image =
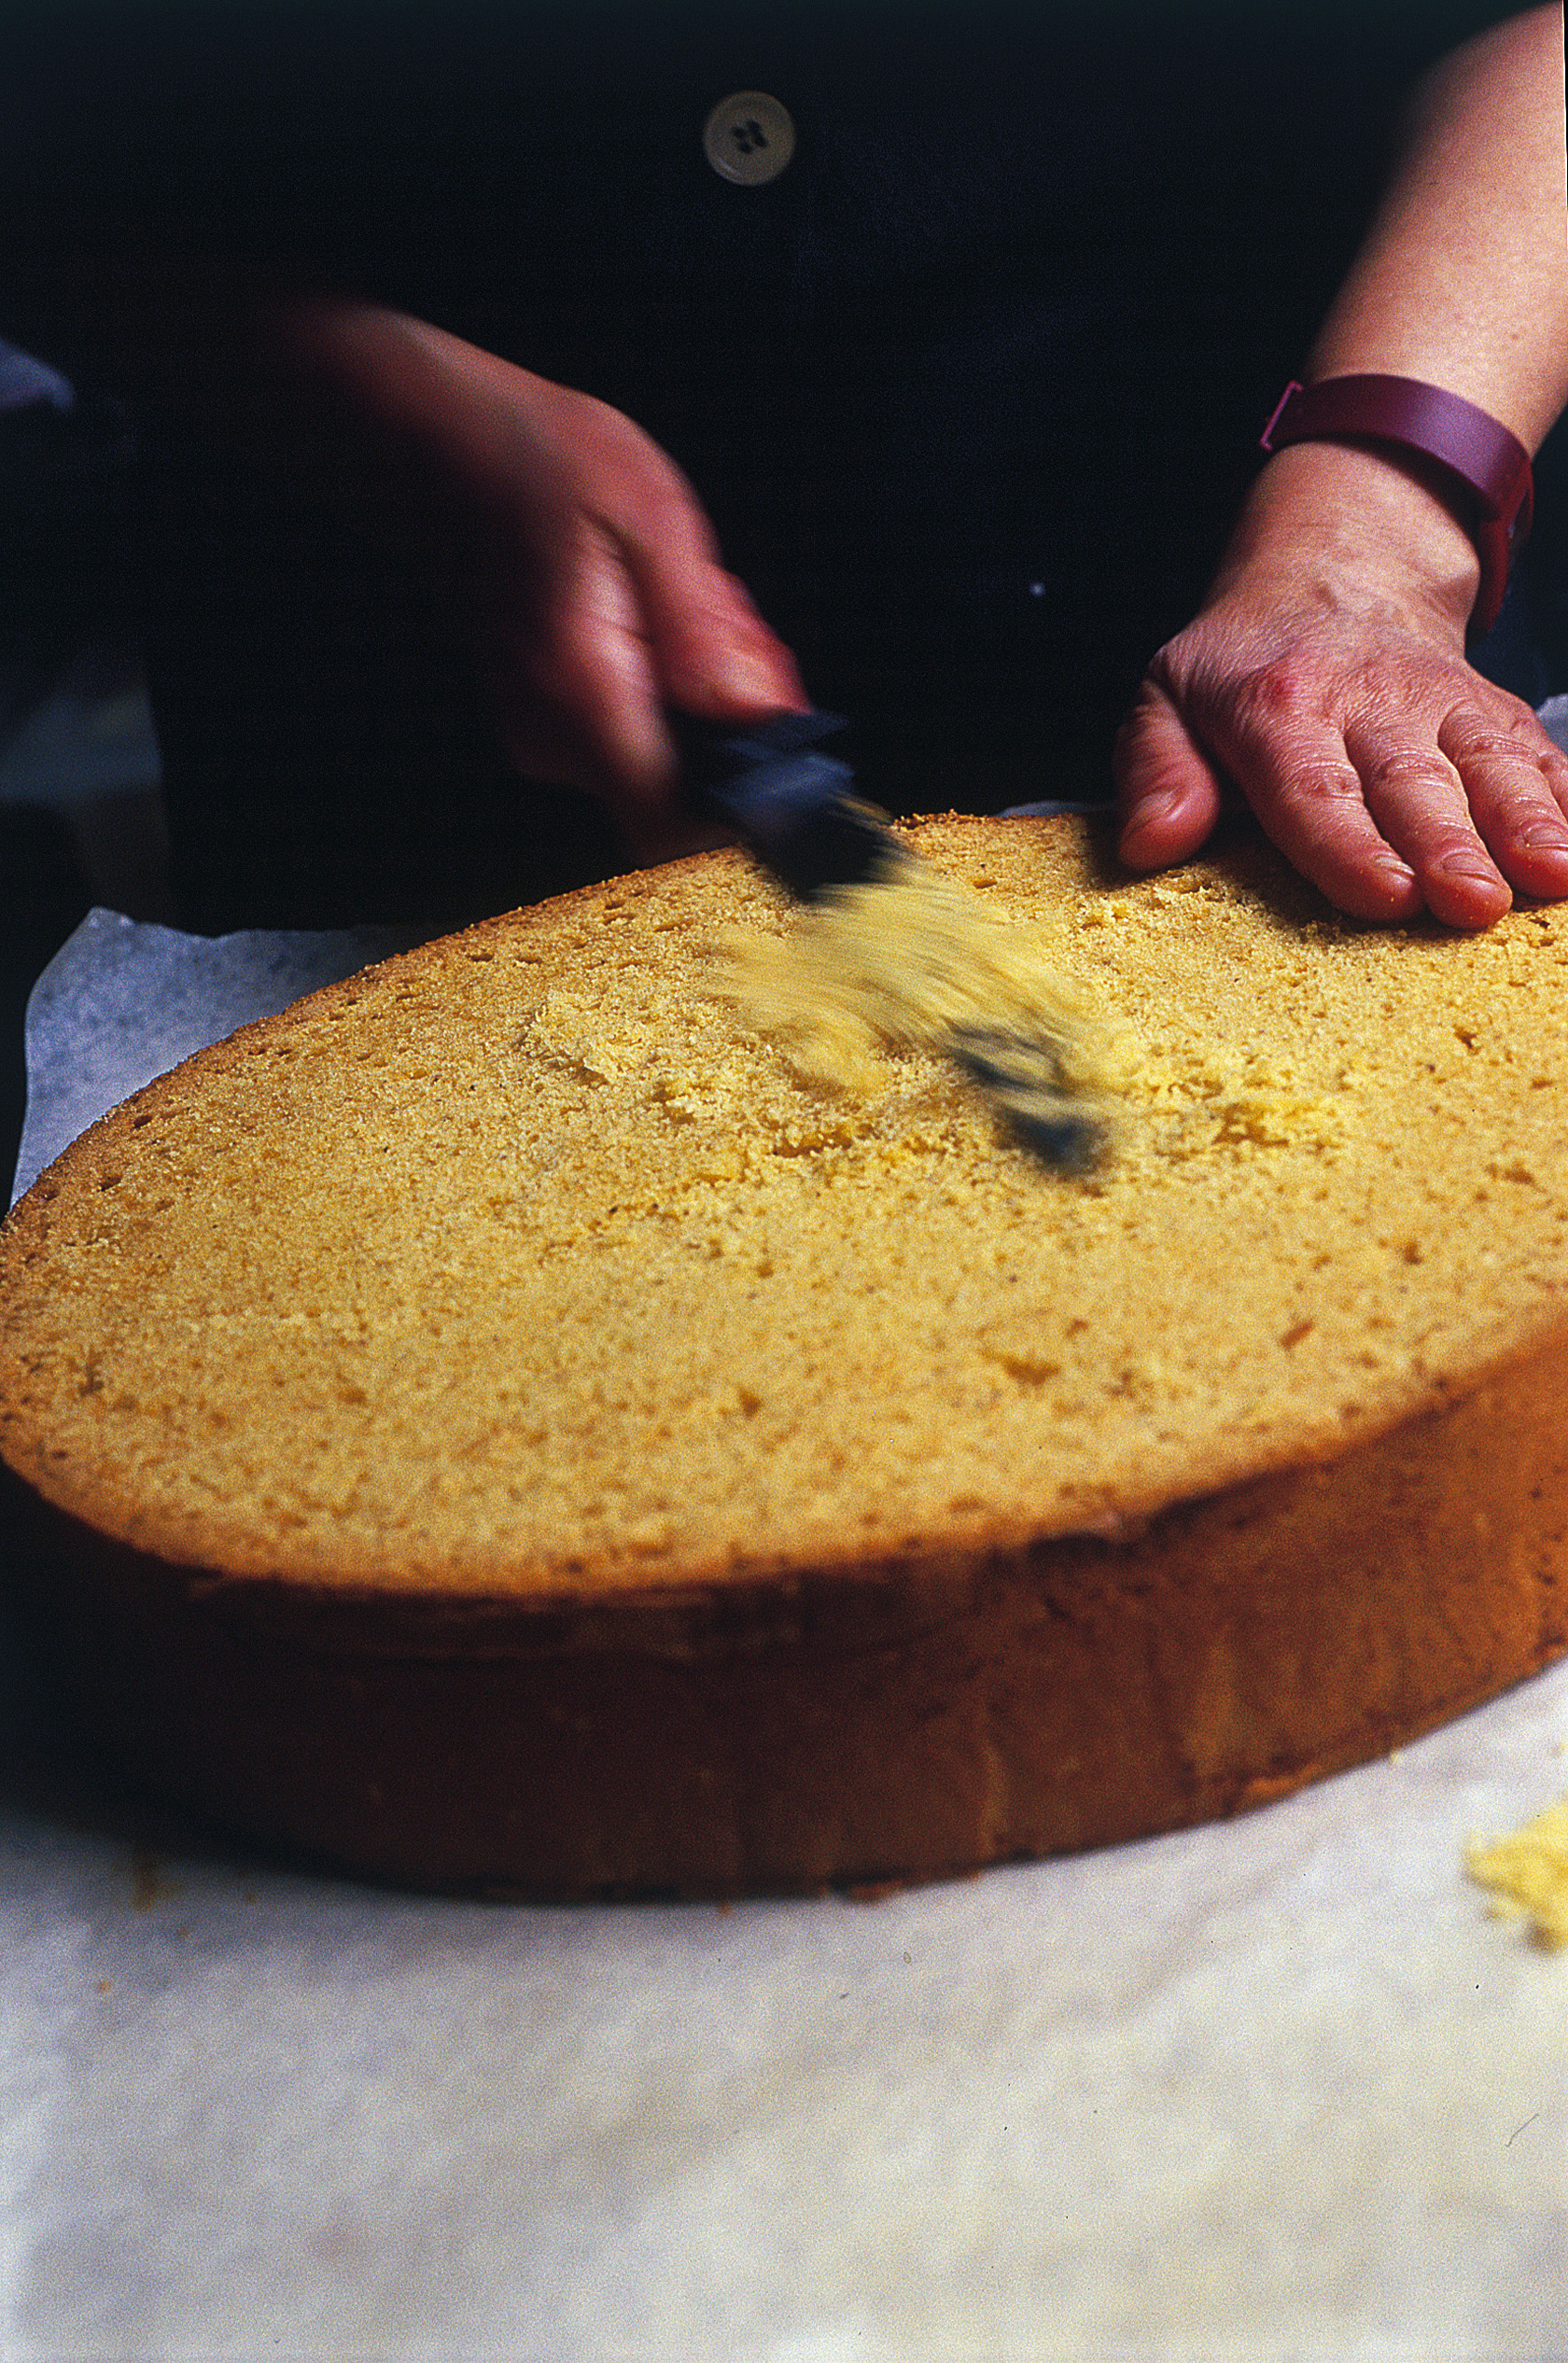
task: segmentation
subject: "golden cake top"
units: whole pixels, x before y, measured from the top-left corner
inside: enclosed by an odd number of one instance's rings
[[[858,1039],[848,1072],[736,1007],[721,941],[799,926],[737,854],[707,855],[520,913],[386,963],[203,1053],[97,1126],[40,1180],[0,1235],[0,1450],[39,1489],[126,1540],[203,1567],[345,1585],[539,1595],[665,1587],[1104,1528],[1253,1473],[1336,1453],[1561,1324],[1568,1182],[1563,1103],[1568,911],[1522,907],[1482,936],[1358,928],[1251,844],[1147,881],[1102,871],[1084,823],[942,819],[915,827],[921,853],[985,900],[1089,1029],[1115,1110],[1099,1161],[1066,1175],[1030,1156],[936,1052]]]

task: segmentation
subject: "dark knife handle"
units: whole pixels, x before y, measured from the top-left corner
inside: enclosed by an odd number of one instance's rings
[[[796,896],[806,900],[833,887],[864,883],[899,857],[900,848],[886,825],[886,817],[853,795],[853,773],[847,762],[820,751],[821,743],[846,727],[841,719],[825,713],[784,711],[754,721],[723,724],[678,714],[670,719],[682,761],[684,790],[693,805],[735,831],[758,860]]]

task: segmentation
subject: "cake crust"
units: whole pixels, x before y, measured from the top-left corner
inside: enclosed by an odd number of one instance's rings
[[[692,988],[718,924],[780,925],[736,856],[707,857],[469,930],[245,1029],[113,1112],[47,1173],[4,1227],[0,1453],[54,1648],[91,1721],[152,1778],[259,1835],[414,1883],[537,1893],[721,1892],[936,1876],[1000,1859],[1112,1841],[1240,1810],[1386,1749],[1523,1677],[1568,1647],[1568,1419],[1557,1383],[1565,1327],[1557,1281],[1568,1185],[1551,1119],[1556,990],[1568,929],[1524,911],[1490,942],[1372,939],[1330,918],[1255,846],[1214,857],[1175,887],[1117,881],[1080,826],[943,821],[915,832],[933,859],[1033,910],[1139,1037],[1107,1166],[1085,1182],[1041,1176],[929,1062],[890,1059],[882,1100],[835,1108]],[[365,1049],[458,1171],[464,1208],[498,1170],[501,1294],[557,1259],[608,1276],[607,1307],[634,1267],[665,1312],[704,1307],[749,1371],[721,1401],[708,1341],[665,1349],[706,1408],[597,1519],[527,1509],[518,1548],[488,1506],[497,1455],[527,1453],[527,1405],[479,1434],[457,1377],[406,1399],[409,1343],[361,1289],[354,1336],[311,1296],[345,1234],[326,1226],[322,1262],[272,1258],[266,1336],[254,1320],[259,1265],[231,1236],[265,1168],[292,1224],[309,1226],[377,1092],[325,1093],[312,1062],[363,1068]],[[888,1297],[924,1342],[912,1263],[881,1266],[841,1322],[847,1370],[821,1377],[804,1458],[776,1401],[775,1331],[733,1327],[770,1275],[713,1288],[697,1267],[802,1240],[785,1339],[808,1363],[827,1335],[810,1307],[836,1270],[806,1214],[853,1257],[879,1225],[910,1224],[908,1188],[960,1201],[915,1241],[971,1238],[935,1299],[964,1330],[906,1459],[905,1494],[850,1517],[858,1472],[811,1484],[866,1394],[886,1425],[871,1349]],[[682,1420],[623,1377],[650,1348],[636,1307],[600,1360],[568,1277],[555,1347],[532,1363],[535,1408],[583,1388],[616,1455]],[[1192,1168],[1218,1176],[1232,1252],[1261,1264],[1182,1363],[1181,1321],[1225,1273],[1193,1274]],[[520,1263],[519,1173],[460,1131],[468,1084],[497,1091],[497,1060],[513,1093],[542,1073]],[[211,1485],[309,1444],[323,1473],[199,1517],[143,1448],[169,1433]],[[344,1427],[403,1452],[421,1418],[441,1444],[396,1528],[334,1461]],[[691,1112],[665,1117],[684,1078],[650,1072],[623,1017],[663,933],[679,939],[651,1023],[687,1011]],[[347,1190],[357,1270],[406,1230],[410,1158],[385,1187],[372,1128]],[[1462,1139],[1463,1205],[1501,1203],[1463,1256],[1441,1262],[1446,1202],[1421,1158]],[[1260,1341],[1224,1401],[1187,1402],[1223,1337],[1253,1321]],[[1104,1267],[1123,1271],[1125,1302],[1109,1309],[1099,1361],[1064,1350]],[[475,977],[545,960],[548,984],[475,1019]],[[1349,1312],[1300,1294],[1324,1241],[1355,1265]],[[1420,1028],[1368,1041],[1370,1077],[1342,1081],[1356,1021],[1421,1008]],[[658,1180],[643,1193],[605,1108],[640,1115]],[[728,1452],[753,1489],[726,1524],[701,1494]],[[240,1374],[215,1455],[210,1425],[217,1336]],[[231,1443],[263,1385],[287,1398],[287,1422]],[[623,1196],[572,1197],[595,1137]],[[424,1333],[455,1318],[433,1265],[417,1278]],[[446,1262],[472,1295],[463,1216],[442,1214]],[[1317,1003],[1270,1028],[1281,971]],[[749,1126],[766,1135],[766,1160],[714,1162]],[[457,1515],[425,1499],[455,1466]],[[849,1439],[875,1482],[884,1438]],[[1020,1240],[1039,1231],[1056,1260],[1029,1265]],[[1003,1436],[1000,1472],[968,1437]],[[1227,1042],[1225,1009],[1260,1008]],[[699,1505],[683,1531],[678,1482]]]

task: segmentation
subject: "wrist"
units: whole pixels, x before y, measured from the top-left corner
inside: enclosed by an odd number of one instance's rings
[[[1480,583],[1480,564],[1475,543],[1439,487],[1438,473],[1418,454],[1326,442],[1304,442],[1277,452],[1253,482],[1242,506],[1211,596],[1223,596],[1240,574],[1282,573],[1310,587],[1325,604],[1376,605],[1412,623],[1440,626],[1461,648]]]
[[[1498,418],[1451,389],[1398,373],[1354,371],[1288,386],[1263,433],[1262,447],[1270,454],[1304,442],[1346,442],[1394,458],[1446,504],[1474,542],[1479,561],[1479,588],[1469,627],[1476,634],[1490,632],[1501,609],[1515,551],[1528,538],[1533,509],[1533,481],[1528,449]]]
[[[455,537],[470,558],[476,526],[487,540],[496,519],[565,502],[565,485],[551,449],[551,397],[559,391],[529,372],[416,318],[366,300],[305,294],[279,300],[257,324],[257,362],[277,429],[309,454],[329,455],[333,495],[374,538],[415,548],[440,562]]]

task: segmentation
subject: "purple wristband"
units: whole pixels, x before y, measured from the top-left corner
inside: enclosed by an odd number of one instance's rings
[[[1463,523],[1477,546],[1482,577],[1469,627],[1474,637],[1490,631],[1502,606],[1511,558],[1523,546],[1532,523],[1533,490],[1529,454],[1518,439],[1488,413],[1461,397],[1416,380],[1382,375],[1350,375],[1323,381],[1309,389],[1293,380],[1262,434],[1261,448],[1270,453],[1293,442],[1322,440],[1386,443],[1425,456],[1449,478]]]

